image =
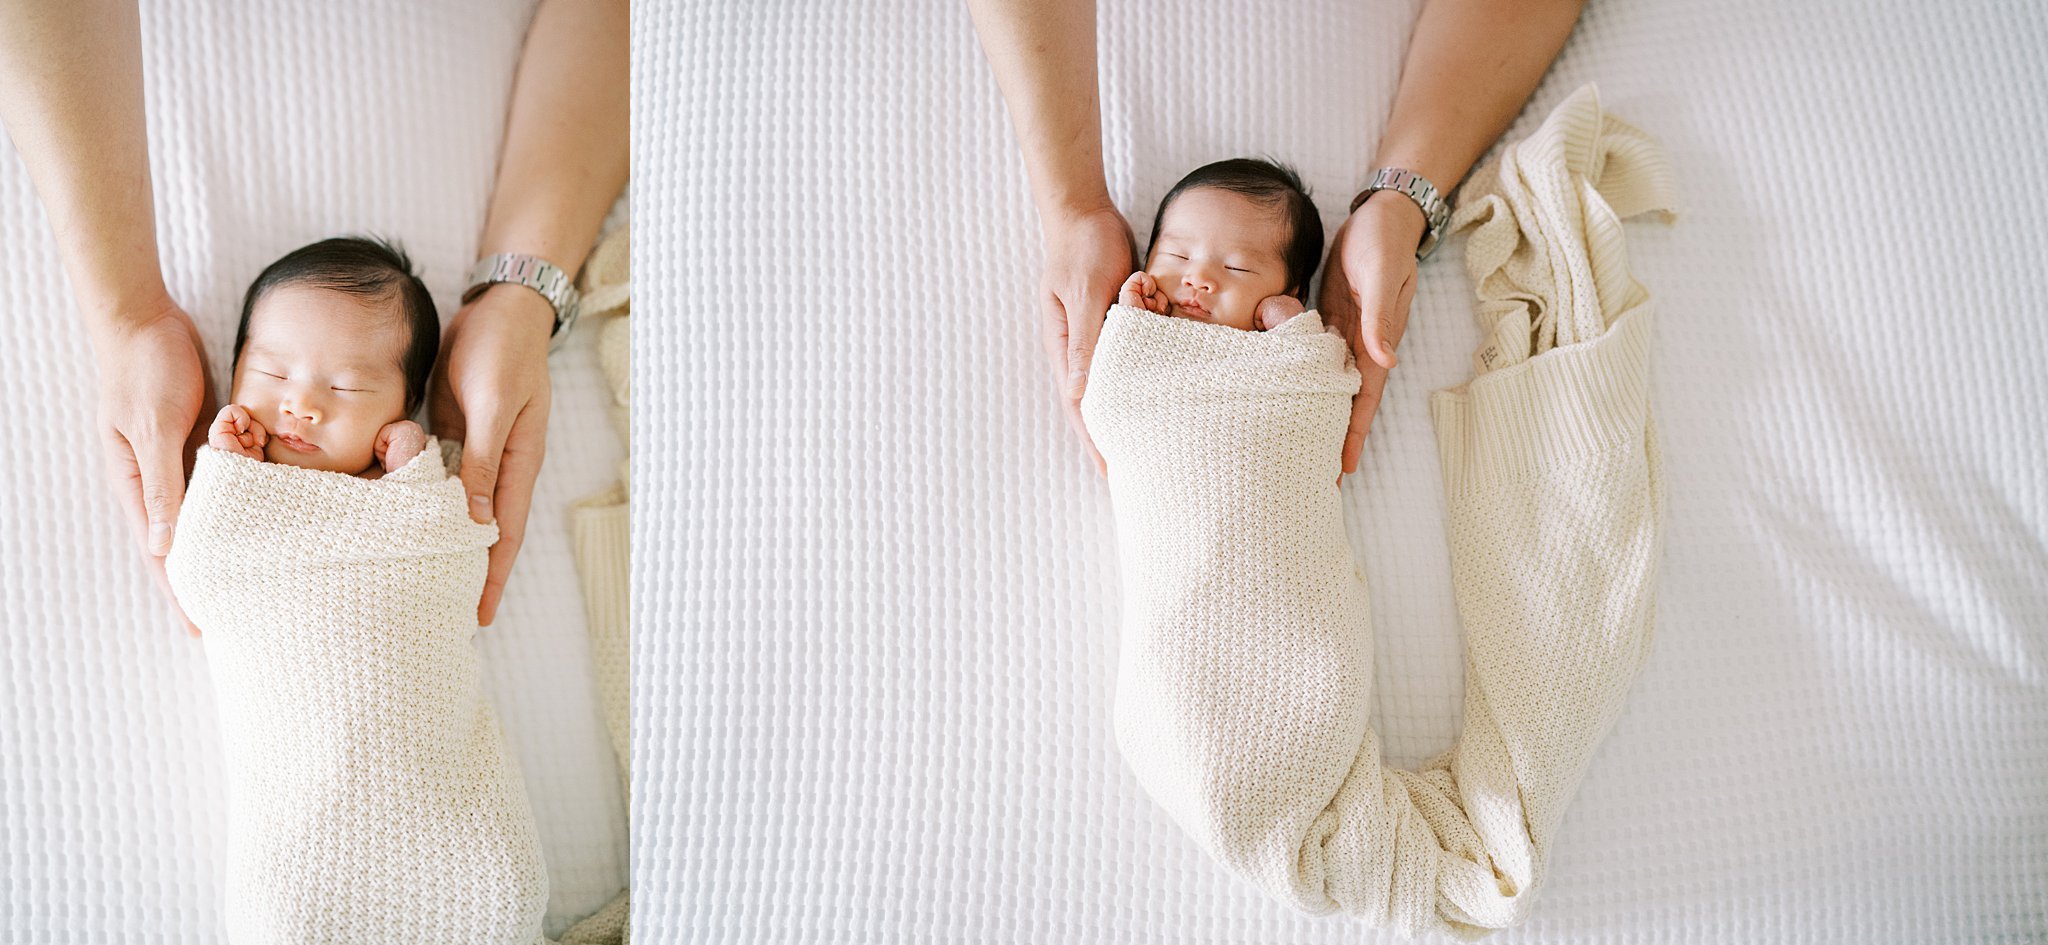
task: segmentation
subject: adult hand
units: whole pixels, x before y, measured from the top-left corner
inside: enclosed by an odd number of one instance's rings
[[[1046,261],[1041,280],[1042,340],[1061,381],[1067,415],[1073,428],[1080,434],[1099,473],[1106,473],[1106,464],[1088,436],[1079,408],[1085,390],[1093,351],[1109,306],[1117,299],[1120,286],[1136,267],[1135,239],[1126,220],[1112,205],[1042,220]]]
[[[1329,325],[1348,341],[1361,377],[1342,454],[1342,473],[1354,472],[1390,371],[1396,364],[1395,350],[1404,334],[1409,308],[1417,285],[1418,263],[1415,254],[1428,221],[1412,200],[1397,191],[1378,191],[1358,207],[1337,231],[1328,257],[1319,303]]]
[[[163,559],[172,545],[191,458],[206,434],[198,420],[210,413],[210,388],[202,343],[191,317],[166,297],[159,312],[138,320],[97,319],[92,339],[100,373],[96,424],[109,477],[152,575],[192,637],[200,634],[171,594]]]
[[[430,416],[437,435],[463,442],[460,472],[473,521],[498,523],[501,535],[490,551],[487,580],[477,609],[480,626],[493,623],[512,566],[521,546],[535,482],[543,461],[551,392],[546,360],[555,311],[537,292],[517,284],[501,283],[488,288],[458,312],[445,333],[430,397]]]

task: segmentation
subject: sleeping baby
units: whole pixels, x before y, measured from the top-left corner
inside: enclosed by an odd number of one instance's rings
[[[1122,287],[1118,303],[1162,315],[1213,323],[1241,330],[1272,329],[1303,312],[1308,284],[1320,258],[1324,238],[1317,212],[1295,173],[1285,168],[1255,159],[1233,159],[1205,165],[1188,174],[1167,193],[1156,212],[1145,268],[1133,274]]]
[[[548,884],[531,807],[484,687],[473,636],[496,525],[472,522],[453,458],[407,417],[422,401],[438,349],[440,324],[432,299],[403,254],[380,241],[329,239],[294,251],[264,270],[247,292],[238,334],[231,397],[200,450],[166,568],[179,603],[201,629],[218,712],[228,790],[225,925],[227,942],[313,945],[388,942],[530,945],[540,942]]]
[[[1450,748],[1410,770],[1386,765],[1374,727],[1372,609],[1364,572],[1352,551],[1337,477],[1359,379],[1346,342],[1299,305],[1322,243],[1317,215],[1291,174],[1260,162],[1232,161],[1197,169],[1162,201],[1146,262],[1103,321],[1080,411],[1106,464],[1123,594],[1114,706],[1115,743],[1139,784],[1186,833],[1231,872],[1307,913],[1346,912],[1409,936],[1440,931],[1469,941],[1526,918],[1567,805],[1643,663],[1653,627],[1661,488],[1648,400],[1649,296],[1627,271],[1620,218],[1669,205],[1669,173],[1655,144],[1634,128],[1603,114],[1589,86],[1559,108],[1532,140],[1511,145],[1467,185],[1449,231],[1471,230],[1466,259],[1490,351],[1474,378],[1429,397],[1444,488],[1452,590],[1466,647],[1463,729]]]

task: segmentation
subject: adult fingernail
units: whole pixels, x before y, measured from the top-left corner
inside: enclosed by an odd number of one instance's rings
[[[483,521],[488,522],[494,520],[491,497],[487,495],[478,494],[470,496],[470,503],[475,513],[481,517]]]
[[[172,527],[170,523],[164,522],[151,523],[148,534],[149,541],[152,554],[159,556],[167,554],[172,543]]]

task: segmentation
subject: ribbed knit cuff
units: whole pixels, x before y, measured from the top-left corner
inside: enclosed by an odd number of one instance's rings
[[[1524,476],[1534,469],[1614,450],[1642,439],[1648,424],[1648,356],[1652,308],[1646,303],[1618,319],[1605,334],[1589,342],[1557,348],[1510,367],[1480,375],[1458,387],[1433,392],[1430,401],[1448,497],[1455,499],[1468,489],[1488,486],[1504,477]]]

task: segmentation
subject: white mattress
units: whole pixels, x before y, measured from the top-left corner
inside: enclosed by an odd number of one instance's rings
[[[95,369],[44,217],[13,147],[0,145],[0,397],[0,565],[0,941],[15,943],[219,943],[226,790],[205,658],[146,575],[91,440]],[[335,233],[373,231],[402,241],[450,318],[482,225],[513,72],[531,3],[469,0],[424,6],[399,2],[237,4],[160,0],[142,5],[158,226],[171,292],[196,318],[218,376],[225,377],[242,291],[266,263],[300,244]],[[605,903],[626,880],[624,788],[599,713],[567,527],[567,504],[613,483],[623,449],[608,422],[590,325],[550,362],[556,389],[547,456],[521,555],[496,624],[478,637],[491,693],[529,786],[551,875],[550,933]]]
[[[1119,595],[1108,494],[1063,421],[1034,329],[1038,239],[1022,163],[963,4],[636,5],[637,306],[634,860],[638,935],[657,942],[1354,942],[1386,939],[1354,920],[1302,918],[1227,877],[1143,795],[1112,749],[1109,714]],[[1533,919],[1500,942],[2011,942],[2048,940],[2048,373],[2043,284],[2048,14],[2038,3],[1728,2],[1595,3],[1511,135],[1521,135],[1580,83],[1668,145],[1687,211],[1676,226],[1631,225],[1632,260],[1659,303],[1653,388],[1670,478],[1659,634],[1650,663],[1567,815]],[[1199,162],[1244,153],[1270,153],[1302,169],[1330,226],[1368,170],[1418,3],[1102,3],[1107,160],[1112,192],[1142,230],[1170,182]],[[1450,744],[1460,724],[1461,644],[1450,595],[1438,472],[1424,395],[1465,378],[1477,336],[1456,240],[1427,262],[1407,341],[1346,508],[1378,612],[1377,721],[1393,762],[1413,764]]]

